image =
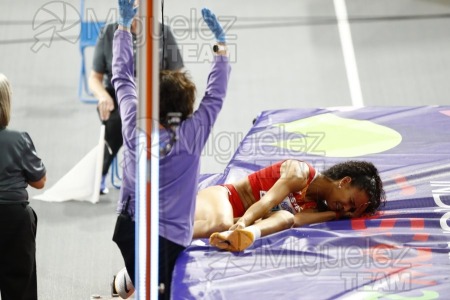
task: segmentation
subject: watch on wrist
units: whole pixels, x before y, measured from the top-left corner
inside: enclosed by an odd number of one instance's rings
[[[224,45],[219,44],[215,44],[213,47],[213,51],[216,53],[221,52],[225,52],[227,49],[228,48]]]

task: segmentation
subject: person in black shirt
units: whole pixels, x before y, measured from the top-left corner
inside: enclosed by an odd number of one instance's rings
[[[8,79],[0,73],[0,291],[1,299],[6,300],[26,299],[31,300],[37,299],[36,255],[36,241],[37,217],[34,211],[28,204],[28,194],[26,189],[28,185],[40,189],[44,187],[46,180],[46,170],[41,160],[37,155],[32,141],[28,133],[7,129],[10,120],[11,100],[11,89]]]

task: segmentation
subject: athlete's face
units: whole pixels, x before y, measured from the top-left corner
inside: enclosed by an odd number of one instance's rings
[[[327,200],[328,207],[334,211],[338,211],[344,213],[351,213],[353,217],[359,217],[364,212],[367,207],[369,203],[369,198],[367,194],[364,190],[358,188],[351,185],[351,177],[345,177],[334,185],[333,189]]]

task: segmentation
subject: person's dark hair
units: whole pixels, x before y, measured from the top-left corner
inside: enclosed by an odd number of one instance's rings
[[[186,72],[166,70],[160,72],[160,106],[159,121],[161,125],[168,126],[168,113],[177,112],[181,113],[181,121],[186,120],[193,113],[195,100],[196,89],[195,85],[191,80]]]
[[[381,204],[385,204],[386,197],[382,182],[377,169],[372,163],[364,161],[346,161],[348,162],[339,163],[331,167],[322,174],[333,180],[339,180],[346,176],[352,177],[351,185],[359,188],[363,190],[368,194],[369,200],[369,204],[364,213],[374,214],[377,211]]]

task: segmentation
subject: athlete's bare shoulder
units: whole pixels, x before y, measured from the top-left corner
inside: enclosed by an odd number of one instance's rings
[[[296,181],[306,182],[309,176],[309,165],[306,163],[302,161],[290,159],[283,162],[280,169],[281,177],[287,179],[292,179]]]

